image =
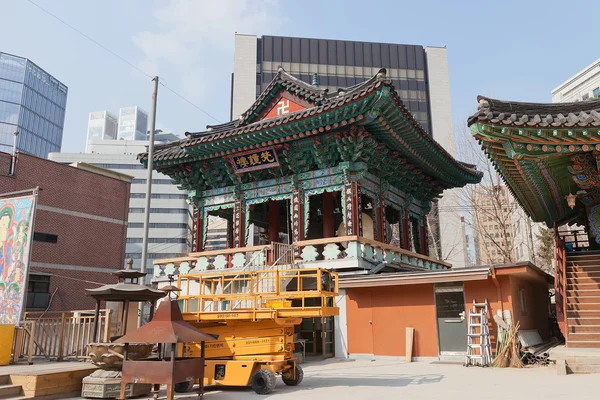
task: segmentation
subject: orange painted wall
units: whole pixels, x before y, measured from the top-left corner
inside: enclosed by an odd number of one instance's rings
[[[405,356],[406,327],[415,327],[413,357],[437,357],[438,353],[437,325],[433,284],[416,285],[346,289],[347,299],[346,305],[348,338],[348,353],[353,354],[371,354],[382,356]],[[493,353],[496,345],[497,326],[493,318],[500,306],[498,301],[500,297],[504,310],[510,310],[513,320],[520,322],[522,329],[538,329],[543,339],[549,339],[548,325],[547,288],[544,283],[528,281],[506,275],[497,277],[500,287],[500,295],[492,279],[464,282],[465,306],[467,311],[471,309],[473,301],[484,302],[487,298],[490,308],[490,332]],[[519,288],[524,288],[526,292],[528,313],[520,313]]]
[[[415,328],[413,356],[420,357],[430,357],[438,355],[437,331],[434,300],[433,284],[424,285],[347,289],[347,307],[348,349],[350,354],[371,354],[385,356],[404,356],[406,343],[406,328],[411,327]]]
[[[520,329],[525,330],[532,330],[537,329],[544,340],[550,340],[550,335],[548,321],[549,314],[548,311],[548,298],[546,285],[542,282],[525,280],[512,276],[510,277],[511,285],[511,293],[513,308],[513,319],[520,322]],[[525,296],[526,311],[522,312],[520,292],[521,288],[524,292]]]
[[[465,296],[465,306],[467,310],[467,315],[472,306],[474,300],[482,304],[487,298],[490,309],[489,315],[490,319],[489,329],[492,347],[492,351],[495,351],[497,331],[497,325],[493,318],[499,308],[498,297],[499,299],[497,288],[491,278],[484,281],[470,281],[464,282]],[[501,291],[500,297],[502,300],[504,309],[509,309],[512,313],[512,308],[510,292],[510,281],[508,276],[501,276],[497,278]]]

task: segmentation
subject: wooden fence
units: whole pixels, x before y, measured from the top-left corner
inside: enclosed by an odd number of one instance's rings
[[[31,363],[31,357],[42,356],[48,359],[54,358],[60,361],[64,359],[87,359],[87,344],[94,341],[94,329],[95,317],[92,311],[75,311],[73,312],[54,312],[45,314],[39,313],[27,313],[22,326],[18,329],[15,342],[14,361],[26,356]],[[101,310],[99,319],[97,341],[102,342],[108,342],[110,334],[110,321],[112,309]]]

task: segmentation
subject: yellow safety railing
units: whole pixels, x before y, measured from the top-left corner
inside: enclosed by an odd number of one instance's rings
[[[178,287],[182,290],[179,299],[181,303],[182,312],[199,314],[238,310],[250,311],[263,310],[291,309],[298,308],[304,310],[325,307],[334,307],[334,299],[338,294],[338,274],[324,269],[312,268],[301,269],[248,271],[244,274],[239,271],[214,271],[197,274],[178,275]]]

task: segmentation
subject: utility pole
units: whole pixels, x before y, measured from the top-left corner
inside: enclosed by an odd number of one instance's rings
[[[144,220],[144,229],[141,260],[141,272],[146,272],[148,244],[149,224],[152,186],[153,164],[154,142],[155,132],[157,100],[159,77],[155,76],[153,79],[154,83],[154,90],[152,96],[152,108],[150,132],[149,136],[148,155],[147,168],[148,170],[146,192],[146,200]],[[142,326],[143,316],[144,302],[140,302],[138,312],[138,327]]]

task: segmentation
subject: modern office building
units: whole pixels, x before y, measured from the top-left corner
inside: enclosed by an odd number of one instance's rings
[[[600,58],[568,79],[553,90],[552,91],[552,103],[559,103],[583,101],[592,98],[600,98]]]
[[[138,154],[146,151],[147,141],[109,140],[89,141],[86,153],[52,153],[48,156],[51,160],[67,164],[82,162],[132,176],[129,209],[127,217],[128,222],[126,252],[125,258],[132,258],[134,262],[134,268],[139,269],[141,265],[141,261],[147,177],[147,171],[137,158]],[[187,200],[187,192],[179,190],[169,177],[158,173],[154,172],[152,182],[152,196],[150,214],[150,222],[147,272],[150,277],[153,272],[152,261],[156,259],[177,257],[189,253],[191,245],[191,223],[190,210]],[[159,139],[179,138],[169,134],[158,134]]]
[[[117,139],[121,140],[146,140],[146,136],[148,127],[148,114],[138,106],[133,106],[131,107],[121,108],[119,112],[119,118]]]
[[[271,81],[280,67],[305,82],[312,83],[315,77],[320,86],[327,87],[330,92],[356,85],[372,77],[382,68],[387,68],[387,74],[405,105],[423,127],[452,156],[456,157],[450,93],[447,52],[446,48],[401,44],[358,42],[352,41],[248,35],[236,34],[232,83],[231,117],[233,121],[247,110]],[[439,257],[452,263],[456,266],[465,266],[465,250],[460,216],[453,212],[440,212],[439,223],[437,216],[433,235],[439,237]],[[447,190],[438,203],[438,209],[455,210],[459,208],[459,199],[455,190]],[[283,103],[282,112],[290,112]]]
[[[117,140],[118,119],[115,115],[105,110],[101,111],[92,112],[89,114],[86,141],[86,145],[89,141],[96,140]]]
[[[55,78],[28,59],[0,52],[0,151],[9,153],[13,151],[14,132],[18,131],[17,147],[18,151],[46,158],[49,152],[58,152],[61,148],[68,88]]]

